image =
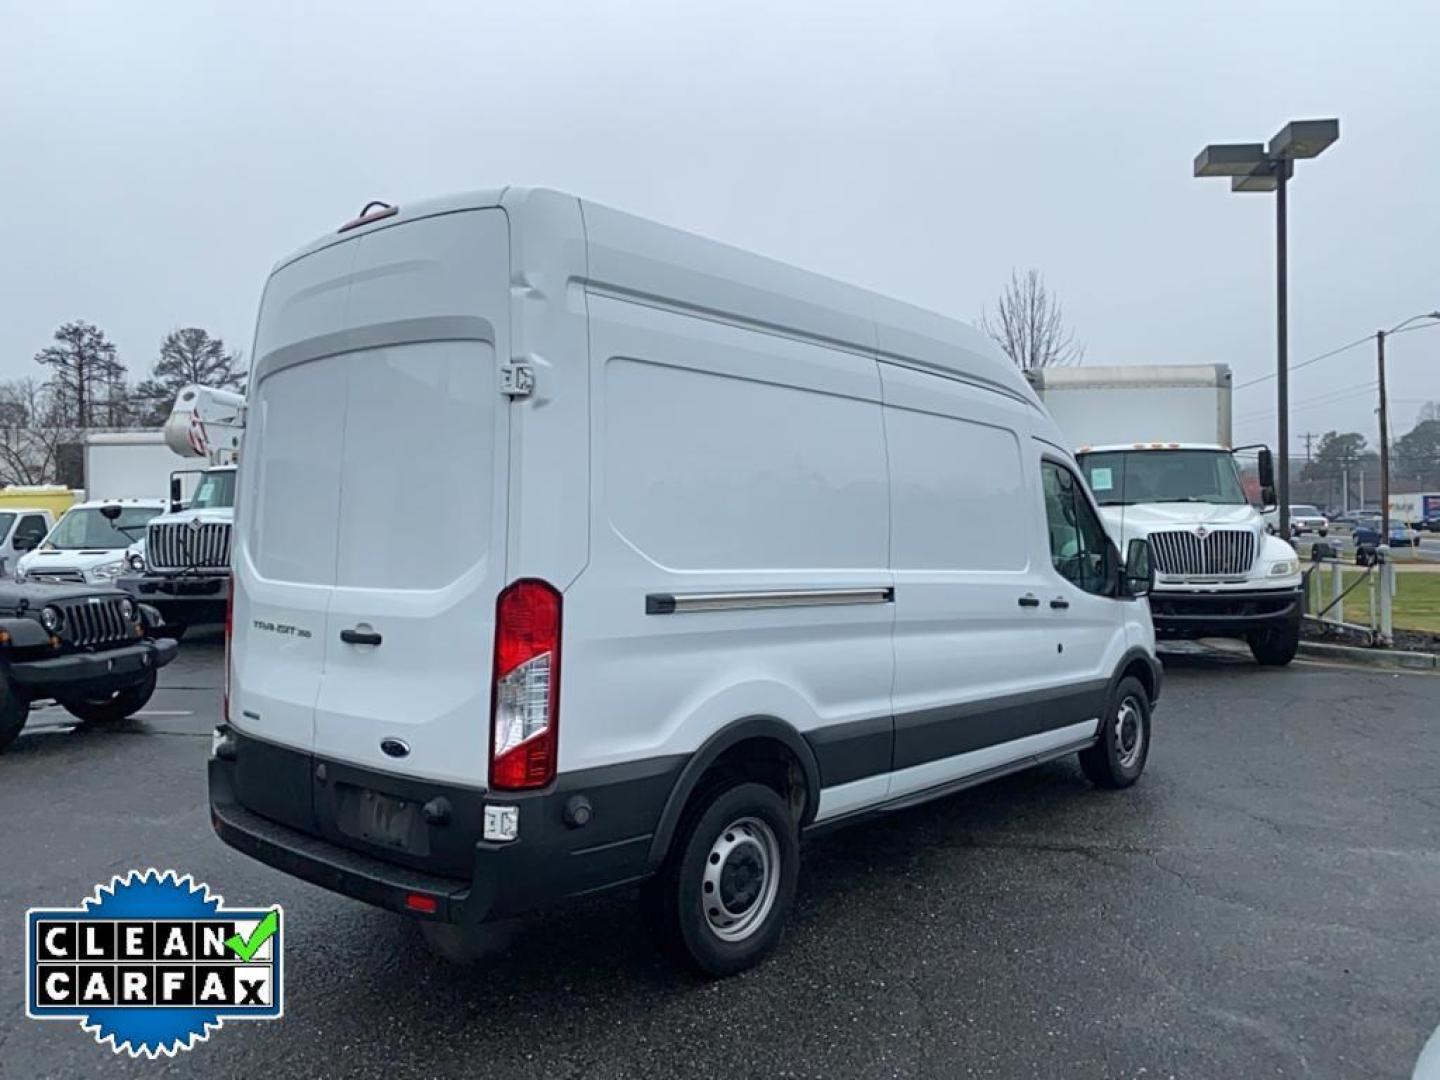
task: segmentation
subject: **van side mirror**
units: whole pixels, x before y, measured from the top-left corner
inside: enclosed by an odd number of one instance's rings
[[[21,551],[29,551],[35,549],[43,537],[31,533],[21,534],[17,533],[12,540],[12,546],[14,550]]]
[[[177,474],[172,474],[170,478],[169,493],[170,512],[174,513],[182,509],[182,490],[181,477]]]
[[[1147,596],[1152,590],[1154,582],[1154,565],[1152,549],[1147,538],[1133,538],[1128,543],[1125,562],[1121,577],[1121,595],[1132,597]]]

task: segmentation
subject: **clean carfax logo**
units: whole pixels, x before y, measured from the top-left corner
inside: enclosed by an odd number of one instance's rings
[[[100,1042],[134,1057],[170,1055],[193,1046],[229,1019],[276,1019],[283,1014],[282,911],[278,905],[260,909],[231,909],[188,875],[150,870],[114,878],[108,886],[101,886],[77,908],[30,909],[27,914],[27,1014],[35,1019],[74,1018]]]

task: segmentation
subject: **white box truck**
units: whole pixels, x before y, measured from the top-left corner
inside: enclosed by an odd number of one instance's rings
[[[89,433],[84,436],[83,466],[86,500],[103,501],[142,498],[162,498],[169,489],[171,471],[174,467],[174,459],[161,430]]]
[[[1261,511],[1250,504],[1240,480],[1231,445],[1231,376],[1227,364],[1202,365],[1084,366],[1044,369],[1030,374],[1032,383],[1067,439],[1097,500],[1108,530],[1122,549],[1131,538],[1149,538],[1154,551],[1158,579],[1149,601],[1157,635],[1162,638],[1240,637],[1247,641],[1258,663],[1286,665],[1298,651],[1301,577],[1298,555],[1288,543],[1268,533]],[[1260,469],[1264,503],[1273,505],[1273,466],[1268,449],[1260,448]]]
[[[1411,529],[1435,531],[1440,531],[1440,492],[1419,492],[1415,493],[1393,494],[1389,498],[1389,508],[1392,521],[1399,521]]]

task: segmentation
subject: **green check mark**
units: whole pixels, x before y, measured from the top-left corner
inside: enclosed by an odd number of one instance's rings
[[[225,941],[225,945],[229,948],[243,961],[249,961],[253,956],[277,931],[279,922],[278,911],[271,910],[256,927],[247,940],[238,934],[233,935]]]

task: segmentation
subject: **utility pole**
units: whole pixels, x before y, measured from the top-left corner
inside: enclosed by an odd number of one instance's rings
[[[1385,373],[1385,347],[1386,331],[1376,331],[1378,372],[1380,445],[1379,449],[1380,467],[1381,544],[1388,544],[1390,527],[1389,490],[1389,434],[1387,397]]]
[[[1312,464],[1312,443],[1317,434],[1309,432],[1305,432],[1301,437],[1305,445],[1305,456],[1307,465]]]

